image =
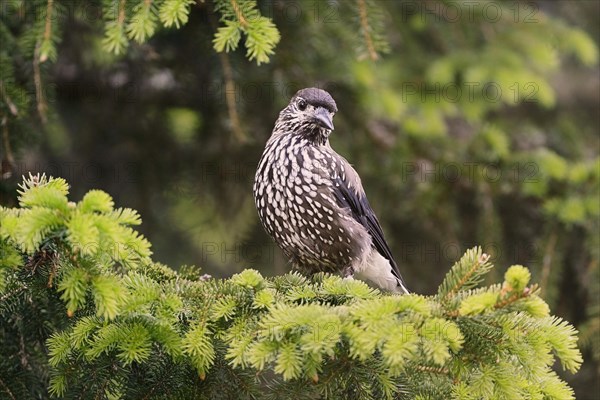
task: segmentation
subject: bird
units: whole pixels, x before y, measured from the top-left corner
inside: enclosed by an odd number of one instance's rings
[[[383,233],[382,228],[367,198],[358,174],[348,161],[330,146],[329,137],[334,129],[333,118],[338,111],[336,103],[330,94],[323,89],[311,87],[298,90],[280,113],[257,167],[253,188],[254,199],[260,220],[267,233],[271,236],[295,269],[311,274],[318,272],[340,273],[345,278],[356,278],[369,281],[377,287],[394,293],[409,294]]]

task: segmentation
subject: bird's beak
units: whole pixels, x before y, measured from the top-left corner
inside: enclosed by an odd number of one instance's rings
[[[318,107],[315,112],[314,115],[314,119],[316,123],[322,127],[331,130],[335,129],[330,114],[326,109],[322,107]]]

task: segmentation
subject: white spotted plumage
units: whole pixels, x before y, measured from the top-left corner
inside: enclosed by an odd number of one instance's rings
[[[366,279],[382,288],[401,293],[407,293],[397,266],[383,237],[383,232],[366,198],[358,175],[346,160],[335,152],[329,145],[328,138],[333,128],[331,120],[338,108],[328,92],[312,88],[299,91],[280,114],[258,166],[253,190],[260,219],[264,227],[295,266],[308,272],[324,271],[337,272]]]

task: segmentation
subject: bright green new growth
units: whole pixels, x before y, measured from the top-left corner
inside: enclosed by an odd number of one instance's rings
[[[107,1],[106,14],[114,16],[113,20],[107,19],[105,26],[105,37],[103,43],[105,49],[116,54],[124,53],[131,39],[141,44],[153,36],[160,25],[165,28],[180,28],[188,23],[191,8],[197,2],[193,0],[141,0],[132,2],[133,7],[124,1]],[[215,0],[214,5],[214,10],[220,13],[220,21],[225,24],[219,27],[215,33],[213,42],[215,51],[219,52],[236,50],[243,33],[245,37],[246,56],[250,60],[255,60],[257,64],[268,63],[280,38],[279,32],[272,20],[260,14],[255,0]]]
[[[524,290],[527,285],[530,281],[531,275],[528,269],[520,265],[512,265],[507,271],[504,276],[505,281],[509,287],[513,290],[518,292]]]
[[[250,268],[226,280],[199,280],[197,272],[189,268],[179,273],[151,261],[150,243],[129,226],[141,223],[138,213],[129,209],[115,209],[111,196],[101,191],[91,191],[78,203],[68,202],[68,185],[64,180],[31,175],[22,185],[19,209],[0,208],[0,321],[3,387],[2,392],[31,397],[30,379],[48,384],[35,390],[55,396],[130,398],[213,398],[217,395],[233,398],[335,398],[570,399],[574,393],[551,368],[557,358],[565,370],[576,373],[582,361],[574,328],[567,322],[550,314],[535,285],[529,286],[530,273],[524,266],[511,266],[506,273],[504,284],[476,288],[492,266],[479,247],[470,250],[452,267],[435,296],[385,294],[360,282],[320,273],[309,278],[293,273],[268,279]],[[47,334],[37,335],[39,324]]]

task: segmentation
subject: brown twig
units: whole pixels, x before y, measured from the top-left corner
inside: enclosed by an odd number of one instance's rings
[[[550,237],[546,245],[543,257],[542,272],[540,281],[540,285],[543,291],[547,286],[548,282],[554,253],[558,237],[556,230],[552,230]]]
[[[47,112],[48,106],[45,99],[43,92],[43,86],[41,74],[40,63],[40,47],[41,43],[38,39],[34,51],[33,63],[34,81],[36,94],[36,98],[37,110],[41,120],[43,124],[47,124]]]
[[[45,26],[44,32],[41,41],[39,38],[36,43],[34,51],[33,63],[34,81],[35,86],[37,111],[43,124],[47,124],[47,114],[48,106],[43,91],[43,85],[41,73],[40,64],[47,60],[47,54],[40,54],[40,49],[43,42],[51,40],[53,10],[54,4],[54,0],[48,0],[47,3]]]
[[[416,367],[419,371],[433,373],[447,375],[449,374],[449,370],[445,368],[428,366],[417,365]]]
[[[475,262],[471,268],[465,276],[446,294],[445,299],[449,298],[452,295],[458,291],[464,284],[480,267],[480,266],[484,264],[489,260],[490,256],[487,254],[483,253]]]
[[[234,135],[238,142],[242,143],[247,141],[248,139],[242,128],[236,106],[236,91],[232,68],[228,56],[223,52],[218,52],[219,59],[222,66],[225,83],[225,98],[232,129]],[[240,24],[244,24],[247,23],[241,14],[241,10],[239,10],[239,6],[235,0],[231,0],[232,5],[236,11],[236,15],[240,18]],[[216,29],[216,22],[213,14],[211,14],[210,22],[213,29]],[[238,10],[240,14],[238,15]]]
[[[0,125],[2,125],[2,140],[4,151],[4,156],[1,162],[1,179],[6,179],[11,176],[15,165],[15,161],[11,146],[9,136],[8,123],[8,119],[5,115],[1,121]]]
[[[239,22],[242,27],[247,27],[248,23],[244,16],[240,7],[236,0],[230,0],[230,2],[234,10],[235,15]]]
[[[48,0],[47,5],[45,24],[44,34],[43,37],[43,41],[47,41],[51,40],[52,15],[54,0]],[[46,61],[47,59],[47,54],[44,54],[40,56],[40,62],[42,63]]]
[[[372,38],[370,34],[370,28],[368,20],[367,6],[366,5],[365,0],[358,0],[358,3],[360,22],[364,38],[366,43],[369,56],[371,60],[376,61],[379,57],[376,51]]]
[[[48,288],[51,288],[53,285],[53,280],[56,275],[57,275],[58,267],[58,257],[59,257],[58,253],[52,258],[51,263],[51,267],[49,273],[49,279],[47,285]]]
[[[124,23],[125,19],[125,10],[126,0],[120,0],[119,5],[118,12],[118,16],[117,21],[119,25],[122,25]]]
[[[503,308],[519,300],[530,296],[536,292],[538,287],[535,283],[533,286],[527,287],[520,293],[515,293],[494,305],[495,309]]]
[[[4,392],[8,394],[12,400],[16,400],[16,398],[10,390],[8,386],[6,385],[2,379],[0,379],[0,385],[4,388]]]
[[[445,312],[448,317],[455,318],[459,316],[460,314],[458,309],[456,309],[454,310]]]
[[[27,289],[27,286],[24,285],[20,287],[7,293],[0,297],[0,301],[5,301],[11,297],[19,294]]]
[[[235,92],[235,84],[233,76],[233,71],[227,55],[223,52],[218,52],[223,69],[223,73],[225,81],[225,95],[229,117],[231,122],[234,135],[239,142],[246,142],[248,139],[241,127],[236,105]]]
[[[0,80],[0,92],[2,95],[3,100],[5,101],[9,108],[10,112],[13,116],[18,116],[18,109],[8,94],[4,85],[4,84],[3,80]]]

